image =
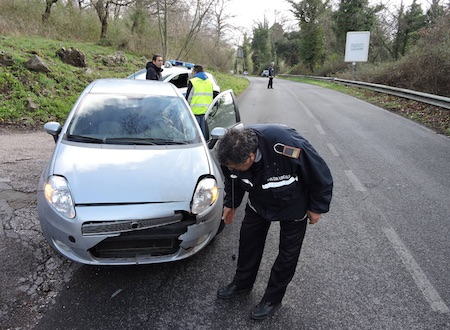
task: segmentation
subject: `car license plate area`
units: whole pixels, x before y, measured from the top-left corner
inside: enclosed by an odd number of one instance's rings
[[[82,236],[101,235],[108,235],[132,231],[141,230],[167,225],[179,222],[183,219],[183,215],[180,213],[173,215],[175,216],[167,217],[146,219],[132,220],[104,221],[86,222],[82,224]]]
[[[125,232],[118,236],[105,239],[88,251],[95,257],[107,259],[110,258],[131,258],[147,256],[160,256],[173,254],[177,252],[181,243],[177,238],[187,231],[187,227],[195,223],[195,219],[188,220],[164,226],[130,232]]]

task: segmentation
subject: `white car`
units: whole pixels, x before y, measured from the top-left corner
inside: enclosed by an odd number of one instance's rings
[[[164,66],[162,73],[162,81],[171,83],[177,87],[184,96],[186,95],[188,82],[192,75],[192,70],[184,66],[176,66],[172,65],[168,60]],[[145,80],[147,69],[142,69],[127,77],[129,79]],[[212,74],[208,72],[205,72],[208,77],[213,83],[213,90],[218,93],[220,93],[220,88],[216,80]]]

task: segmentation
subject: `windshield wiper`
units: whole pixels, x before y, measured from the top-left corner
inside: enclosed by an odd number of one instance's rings
[[[78,135],[67,134],[66,136],[67,140],[72,141],[78,142],[95,143],[101,144],[105,142],[103,141],[105,140],[88,136]]]
[[[123,138],[105,138],[105,143],[116,144],[135,145],[152,145],[156,144],[150,139],[146,138],[125,138],[121,137]]]
[[[146,138],[106,138],[104,142],[107,143],[129,144],[136,145],[169,145],[188,144],[187,142],[183,141],[175,141],[171,139]]]
[[[189,143],[186,141],[177,141],[170,139],[151,139],[156,142],[155,143],[159,144],[174,145],[184,145]]]

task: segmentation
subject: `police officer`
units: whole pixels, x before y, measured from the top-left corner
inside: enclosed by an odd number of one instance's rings
[[[212,102],[214,97],[213,87],[213,83],[209,79],[201,65],[194,65],[192,72],[193,78],[189,81],[187,90],[186,95],[186,99],[190,105],[191,109],[194,114],[201,129],[204,135],[206,136],[206,125],[205,121],[204,116],[207,111],[209,106]]]
[[[273,85],[274,71],[274,62],[271,62],[271,63],[268,69],[268,75],[269,79],[267,88],[269,89],[273,89]]]
[[[226,286],[219,289],[216,295],[222,299],[229,299],[237,294],[250,291],[255,281],[262,257],[267,233],[272,221],[280,221],[280,235],[279,252],[271,271],[270,278],[261,302],[252,309],[250,318],[258,320],[263,319],[273,314],[280,306],[287,287],[294,275],[307,225],[307,217],[310,224],[318,223],[322,213],[328,212],[332,194],[333,181],[328,166],[306,139],[301,136],[293,129],[283,125],[252,125],[242,129],[231,129],[220,139],[217,155],[225,176],[225,195],[223,219],[226,224],[231,224],[235,217],[236,209],[240,204],[246,191],[249,193],[243,221],[241,226],[237,267],[233,281]]]

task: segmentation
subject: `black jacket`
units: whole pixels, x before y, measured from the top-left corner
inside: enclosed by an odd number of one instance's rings
[[[259,142],[258,150],[262,157],[259,161],[255,161],[249,170],[245,172],[230,172],[227,167],[222,166],[225,178],[225,195],[224,206],[231,208],[237,208],[240,204],[246,191],[249,192],[248,204],[255,211],[269,221],[284,220],[294,220],[303,218],[308,210],[318,213],[328,213],[332,196],[333,180],[329,169],[325,162],[307,140],[302,137],[293,129],[283,125],[252,125],[246,127],[252,129],[256,132]],[[275,152],[274,146],[278,143],[300,149],[300,156],[295,159]],[[277,150],[282,149],[279,144]]]
[[[162,68],[158,68],[153,62],[148,62],[146,66],[147,71],[146,75],[146,79],[149,80],[161,80],[162,78],[161,73],[163,70]]]

